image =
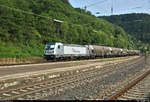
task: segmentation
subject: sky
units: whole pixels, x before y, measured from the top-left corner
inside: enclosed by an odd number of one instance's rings
[[[73,7],[78,8],[84,8],[86,4],[87,6],[87,10],[89,11],[96,16],[109,16],[113,14],[114,15],[124,14],[131,13],[146,13],[150,14],[150,0],[69,0],[70,3]],[[111,13],[111,7],[113,7],[113,13]],[[99,14],[95,14],[98,12],[99,12]]]

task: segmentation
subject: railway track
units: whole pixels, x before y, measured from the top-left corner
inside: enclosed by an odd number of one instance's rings
[[[75,72],[76,74],[76,71],[80,71],[89,70],[94,68],[98,66],[102,67],[106,65],[110,66],[108,65],[114,66],[110,64],[114,64],[125,63],[129,60],[131,61],[134,60],[139,59],[139,57],[132,57],[130,58],[117,60],[105,62],[99,62],[92,61],[92,64],[89,63],[88,65],[81,65],[76,63],[70,64],[72,65],[68,64],[72,67],[68,67],[67,66],[63,64],[63,66],[60,64],[59,63],[55,64],[51,63],[52,64],[45,66],[47,65],[39,65],[21,68],[17,66],[19,68],[8,68],[0,69],[1,72],[0,73],[1,74],[0,79],[0,91],[4,89],[9,89],[13,87],[17,87],[29,84],[32,84],[41,81],[47,80],[58,77],[70,74]],[[16,73],[15,75],[15,72],[19,72],[21,73]],[[45,68],[44,70],[39,70],[42,69]],[[31,70],[32,72],[28,72]],[[83,64],[85,63],[80,63]],[[45,69],[47,68],[48,70]],[[12,75],[10,74],[13,73]],[[87,61],[86,63],[88,63]],[[25,71],[29,71],[27,72]],[[36,71],[33,71],[34,70]]]
[[[94,100],[98,99],[102,100],[107,99],[114,93],[118,91],[130,82],[136,79],[138,77],[136,76],[141,76],[142,74],[148,70],[149,69],[144,67],[146,66],[141,64],[143,64],[143,58],[139,58],[141,59],[136,60],[131,63],[132,62],[126,63],[124,63],[117,65],[113,66],[112,70],[110,70],[112,68],[108,67],[109,70],[110,72],[104,74],[98,75],[94,77],[88,78],[90,79],[87,83],[85,82],[84,84],[80,85],[79,86],[72,89],[68,89],[68,91],[60,95],[47,97],[46,96],[42,99],[55,99],[53,100],[62,99],[78,99],[80,100],[85,99],[83,100],[93,99],[91,100],[96,99]],[[135,71],[134,74],[130,74],[121,79],[121,81],[116,82],[113,80],[112,80],[114,76],[111,78],[110,79],[111,75],[115,75],[117,71],[119,73],[120,73],[128,71],[135,69],[135,68],[140,65],[141,65],[140,70],[138,67]],[[96,94],[98,95],[99,91],[101,95],[101,97],[97,96],[95,98],[92,96]],[[99,82],[97,81],[101,82],[96,86],[95,87],[94,83]],[[97,88],[101,90],[100,91],[96,89],[94,88],[98,86],[101,86]],[[111,79],[109,83],[109,84],[105,82]],[[83,80],[78,83],[83,83]],[[91,92],[94,90],[96,92]],[[120,76],[118,77],[123,77],[121,76]],[[126,68],[125,65],[126,64]],[[106,67],[105,69],[107,69]],[[77,84],[76,82],[75,84]],[[141,70],[142,69],[144,70]],[[93,85],[90,85],[91,84]]]
[[[112,67],[111,69],[110,66],[112,65],[108,65],[103,68],[99,68],[99,67],[91,69],[92,70],[83,71],[74,73],[71,75],[66,76],[51,80],[48,80],[37,83],[31,85],[27,85],[19,87],[6,90],[4,90],[0,91],[0,100],[9,100],[18,99],[16,100],[25,99],[39,99],[43,98],[43,96],[41,97],[35,97],[37,94],[42,92],[44,93],[48,91],[52,90],[54,91],[55,89],[66,88],[65,86],[67,85],[74,86],[72,85],[77,85],[79,84],[84,80],[92,78],[95,78],[96,76],[101,78],[105,77],[106,74],[114,73],[115,72],[114,68],[115,69],[117,70],[117,68]],[[136,64],[136,62],[135,62],[130,65],[135,64]],[[112,66],[114,65],[113,63]],[[46,98],[46,95],[45,96]]]
[[[108,68],[109,69],[109,72],[105,73],[105,74],[101,74],[101,76],[94,77],[93,80],[97,81],[96,80],[100,80],[110,75],[111,74],[115,73],[116,71],[119,71],[121,69],[117,68],[116,66],[114,67],[111,70]],[[128,64],[130,66],[136,65],[137,63],[135,62]],[[85,84],[85,86],[82,85],[82,87],[84,87],[85,88],[88,89],[88,87],[87,86],[88,84],[91,84],[91,83]],[[81,99],[82,100],[83,98],[80,98],[80,95],[76,95],[76,96],[79,96],[74,99]],[[78,91],[76,90],[75,93],[78,93]],[[128,70],[128,69],[124,69],[124,70]],[[124,66],[124,64],[121,65]],[[142,59],[138,60],[139,61]],[[93,81],[90,81],[93,82]],[[74,88],[77,89],[77,88]],[[84,94],[84,93],[81,93]],[[106,69],[105,70],[106,70]],[[109,73],[109,74],[108,74]],[[87,88],[86,87],[87,87]],[[79,90],[80,91],[80,90]],[[70,92],[70,91],[69,91]],[[86,94],[86,93],[85,94]],[[51,98],[50,98],[51,99]]]
[[[122,82],[115,85],[114,86],[116,87],[108,86],[108,87],[104,92],[102,95],[93,97],[91,99],[109,100],[149,100],[148,97],[148,96],[150,92],[150,68],[145,69],[140,71],[134,75],[129,77],[127,80],[125,80]],[[146,67],[149,67],[149,63],[148,66]]]
[[[59,87],[64,85],[69,84],[83,80],[87,79],[85,78],[89,78],[93,77],[98,74],[105,74],[109,71],[107,69],[106,71],[102,73],[103,72],[97,72],[100,70],[92,70],[90,71],[82,72],[82,73],[74,75],[67,76],[62,78],[52,80],[48,80],[40,83],[32,84],[34,85],[29,85],[22,87],[20,87],[13,89],[5,91],[1,91],[0,94],[1,94],[0,97],[1,100],[7,100],[16,99],[23,96],[24,97],[25,95],[29,95],[35,93],[45,90],[52,88],[54,88]]]
[[[135,80],[133,81],[124,88],[117,92],[113,95],[110,97],[109,96],[109,100],[115,100],[113,99],[122,100],[148,100],[148,97],[147,97],[150,91],[150,70],[148,71],[139,77]]]

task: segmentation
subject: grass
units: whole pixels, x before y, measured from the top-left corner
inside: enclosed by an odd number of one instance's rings
[[[30,57],[28,58],[37,57],[43,57],[44,51],[44,45],[32,45],[34,44],[30,45],[16,44],[8,43],[0,42],[0,58],[26,58]]]

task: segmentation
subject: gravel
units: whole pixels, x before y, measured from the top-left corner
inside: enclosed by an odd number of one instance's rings
[[[148,67],[147,68],[144,61],[144,57],[142,57],[136,60],[125,62],[125,63],[113,66],[112,66],[114,69],[110,75],[109,73],[103,77],[98,76],[87,79],[82,81],[73,87],[67,86],[68,88],[65,89],[65,91],[58,94],[56,93],[55,95],[51,95],[43,99],[48,100],[77,100],[90,99],[92,97],[107,94],[109,93],[105,93],[106,88],[107,90],[115,88],[116,86],[117,85],[125,80],[129,77],[134,75],[144,69],[147,69]],[[147,65],[149,64],[149,61],[146,62],[148,62]],[[101,98],[103,98],[102,96]]]

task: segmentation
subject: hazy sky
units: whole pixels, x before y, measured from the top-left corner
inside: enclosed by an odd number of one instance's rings
[[[69,0],[73,7],[77,8],[81,7],[79,8],[84,8],[85,5],[87,5],[87,10],[93,12],[91,13],[97,16],[107,15],[111,15],[111,8],[113,4],[113,14],[119,14],[134,13],[149,13],[150,15],[150,0]],[[96,12],[100,12],[100,14],[96,14]],[[92,4],[94,5],[91,5]]]

